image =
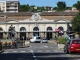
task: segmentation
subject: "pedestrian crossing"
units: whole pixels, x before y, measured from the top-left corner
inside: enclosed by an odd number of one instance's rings
[[[44,49],[46,50],[33,50],[34,53],[56,53],[54,52],[58,53],[56,52],[62,52],[64,51],[56,50],[48,50]],[[19,51],[15,50],[16,51],[5,51],[2,53],[31,53],[31,51],[25,51],[27,50],[23,51]]]

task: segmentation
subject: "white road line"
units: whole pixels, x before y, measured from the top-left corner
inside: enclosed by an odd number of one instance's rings
[[[36,58],[35,60],[37,60]]]
[[[14,51],[12,52],[16,52],[18,51]]]
[[[26,51],[21,51],[22,53]]]
[[[32,53],[34,59],[37,60],[35,54],[34,56],[34,51],[33,50],[29,51]]]
[[[35,58],[36,58],[36,56],[32,56]]]
[[[46,52],[52,52],[50,50],[46,50]]]
[[[42,52],[42,50],[38,50],[38,52]]]

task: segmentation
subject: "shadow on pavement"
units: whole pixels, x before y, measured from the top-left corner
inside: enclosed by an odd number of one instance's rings
[[[41,60],[45,60],[43,59],[48,60],[67,60],[80,59],[80,57],[76,57],[66,56],[66,54],[64,53],[35,53],[33,54],[37,57],[35,59],[32,54],[33,53],[5,53],[3,54],[4,53],[0,54],[0,60],[36,60],[34,59]],[[62,55],[64,56],[61,56]]]

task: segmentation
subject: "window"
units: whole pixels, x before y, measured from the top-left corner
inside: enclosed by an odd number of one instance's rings
[[[73,40],[72,43],[75,44],[80,44],[80,40]]]

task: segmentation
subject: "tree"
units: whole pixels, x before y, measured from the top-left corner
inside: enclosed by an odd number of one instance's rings
[[[80,32],[80,11],[73,19],[71,22],[72,24],[72,29],[76,32]]]
[[[59,7],[54,7],[53,10],[57,10],[58,8]]]
[[[58,2],[57,3],[58,11],[62,11],[66,9],[66,3],[61,1],[60,1]]]
[[[73,4],[73,7],[76,7],[78,11],[79,10],[80,12],[80,1],[77,1],[77,3]]]
[[[29,11],[30,8],[28,4],[24,5],[20,5],[20,12],[25,12]]]

